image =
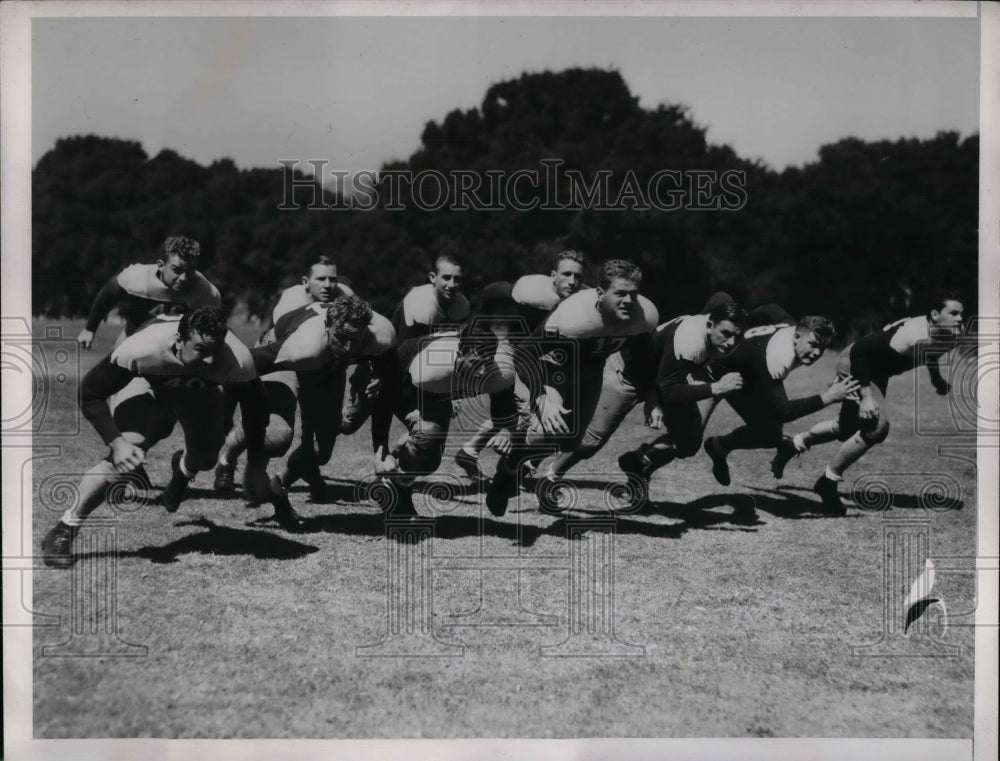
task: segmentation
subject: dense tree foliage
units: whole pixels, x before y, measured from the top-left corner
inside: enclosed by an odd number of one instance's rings
[[[563,248],[579,248],[595,263],[616,256],[639,262],[646,274],[643,289],[668,316],[697,309],[711,291],[725,288],[751,304],[777,299],[793,313],[826,313],[846,330],[915,309],[927,290],[948,283],[973,293],[977,270],[978,138],[947,132],[928,140],[906,139],[868,143],[850,137],[821,148],[818,161],[780,173],[706,141],[706,131],[678,104],[643,109],[617,72],[577,69],[526,75],[490,87],[479,109],[452,112],[424,127],[420,147],[409,159],[386,164],[377,186],[379,204],[371,210],[352,209],[348,197],[300,184],[290,202],[282,168],[241,170],[228,158],[204,167],[166,149],[150,159],[136,142],[89,136],[64,138],[35,166],[33,181],[33,297],[36,314],[84,315],[102,282],[129,263],[155,260],[157,247],[169,233],[186,232],[202,242],[205,272],[222,290],[228,306],[243,305],[260,315],[281,285],[293,281],[311,259],[327,253],[377,309],[389,312],[409,286],[425,280],[429,261],[439,253],[453,253],[465,262],[470,295],[488,281],[546,269],[549,254]],[[458,199],[460,183],[483,180],[476,196],[488,208],[456,210],[453,203],[435,204],[437,183],[390,185],[390,172],[441,173],[450,199]],[[656,188],[682,188],[677,209],[649,203],[650,183],[666,170],[676,173]],[[488,173],[510,179],[517,171],[535,173],[504,195],[488,199]],[[737,171],[742,192],[720,198],[718,176]],[[709,184],[708,196],[697,196],[698,174]],[[586,208],[601,202],[613,209]]]

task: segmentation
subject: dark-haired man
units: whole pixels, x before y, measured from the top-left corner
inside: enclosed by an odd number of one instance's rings
[[[727,458],[733,450],[776,447],[781,440],[783,425],[846,398],[858,389],[858,383],[849,377],[838,378],[823,393],[789,400],[783,381],[796,367],[812,365],[821,358],[834,335],[833,325],[826,317],[807,316],[796,322],[790,318],[780,323],[755,327],[746,331],[742,342],[732,353],[713,366],[716,373],[740,373],[742,386],[723,397],[746,423],[725,435],[707,438],[703,446],[713,463],[713,475],[720,484],[728,486],[731,481]],[[703,403],[713,409],[718,400],[712,399]],[[711,409],[706,409],[703,419],[708,420]]]
[[[107,281],[95,299],[84,327],[76,340],[85,349],[91,348],[97,328],[116,306],[125,323],[122,338],[130,335],[141,325],[159,314],[177,314],[201,306],[221,306],[220,292],[197,270],[201,251],[198,242],[186,236],[168,236],[162,245],[160,258],[153,264],[132,264]]]
[[[428,274],[430,283],[414,287],[406,294],[391,318],[398,342],[402,344],[412,338],[436,334],[461,328],[470,315],[469,302],[460,290],[463,282],[463,272],[461,264],[454,258],[448,255],[442,255],[435,258],[433,270]]]
[[[215,307],[199,307],[181,316],[161,316],[138,329],[84,377],[81,390],[81,411],[109,447],[108,457],[85,474],[79,486],[77,499],[45,537],[41,547],[47,565],[64,568],[73,565],[72,542],[81,524],[103,501],[110,486],[129,477],[135,486],[146,484],[142,465],[149,449],[168,436],[179,421],[184,433],[185,447],[171,457],[172,478],[158,499],[169,512],[177,511],[189,482],[198,471],[212,468],[225,434],[222,384],[227,384],[242,408],[244,433],[249,452],[245,483],[247,492],[263,498],[267,490],[265,443],[266,400],[248,348],[228,330],[221,310]]]
[[[526,337],[533,334],[556,306],[582,288],[586,260],[580,252],[568,250],[554,254],[550,275],[526,275],[514,282],[511,292],[511,298],[517,315],[520,319],[520,332]],[[479,455],[499,429],[489,420],[485,420],[475,435],[467,441],[455,456],[455,461],[471,479],[478,481],[484,478],[478,462]],[[528,388],[521,379],[516,379],[514,390],[519,413],[519,425],[526,427],[530,418],[530,402]]]
[[[815,445],[838,439],[844,443],[813,487],[827,509],[840,515],[846,512],[838,493],[838,484],[849,467],[888,436],[889,422],[884,405],[889,379],[924,364],[927,368],[933,385],[939,395],[946,395],[951,388],[941,374],[939,364],[941,356],[954,348],[962,329],[964,309],[960,294],[953,292],[944,292],[935,298],[927,314],[902,319],[885,326],[884,330],[865,336],[844,349],[837,366],[837,378],[853,376],[859,385],[858,392],[844,400],[837,418],[818,423],[806,432],[782,440],[772,463],[772,472],[780,479],[788,461]]]
[[[675,459],[691,457],[700,450],[705,422],[702,401],[721,398],[742,388],[743,380],[740,372],[730,371],[722,374],[718,380],[705,382],[695,380],[694,375],[711,363],[722,360],[732,352],[742,339],[747,323],[747,312],[740,304],[714,297],[707,313],[677,317],[659,326],[653,335],[650,350],[656,370],[653,385],[656,400],[662,412],[662,423],[667,433],[619,457],[619,465],[626,474],[640,478],[645,484],[654,472]],[[599,422],[607,417],[616,422],[614,427],[591,423],[583,442],[596,452],[629,410],[615,405],[606,414],[600,403],[594,419]],[[624,373],[622,383],[632,375]],[[633,406],[638,397],[632,392]],[[637,496],[641,501],[645,494]]]

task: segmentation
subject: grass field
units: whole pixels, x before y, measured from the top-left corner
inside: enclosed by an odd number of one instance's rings
[[[888,637],[901,657],[867,657],[851,650],[883,638],[885,599],[896,600],[914,579],[892,576],[884,562],[884,526],[905,523],[924,531],[932,557],[974,555],[977,504],[973,463],[937,454],[943,439],[914,435],[915,408],[923,429],[951,430],[950,403],[908,375],[892,381],[887,405],[894,424],[890,439],[849,474],[884,481],[893,493],[891,510],[850,509],[847,517],[824,516],[810,487],[833,449],[819,449],[792,463],[780,483],[768,471],[769,452],[741,452],[732,457],[733,486],[717,486],[704,454],[661,470],[652,483],[653,511],[615,518],[613,535],[593,528],[581,539],[567,540],[580,518],[610,516],[604,505],[604,483],[621,480],[614,458],[649,435],[636,410],[606,449],[572,476],[579,486],[577,507],[563,518],[543,515],[527,492],[502,520],[490,517],[477,493],[457,489],[454,501],[424,491],[415,498],[418,512],[434,517],[433,536],[414,549],[387,538],[382,518],[372,505],[355,503],[356,485],[371,468],[369,431],[341,439],[324,473],[338,498],[328,504],[312,504],[301,483],[291,502],[308,521],[304,533],[288,534],[267,520],[271,508],[247,509],[240,498],[220,499],[211,494],[211,474],[201,474],[178,514],[150,504],[118,519],[113,593],[119,637],[147,648],[143,657],[111,657],[111,638],[71,632],[72,612],[98,609],[86,593],[109,569],[109,555],[90,552],[72,572],[44,569],[34,573],[34,610],[63,617],[59,627],[36,628],[34,638],[34,733],[37,738],[108,737],[228,738],[481,737],[972,737],[973,720],[973,629],[953,625],[974,606],[972,575],[939,573],[934,593],[947,603],[950,627]],[[569,637],[571,557],[601,557],[600,548],[613,550],[613,642],[586,633],[562,646],[631,649],[632,657],[562,657],[545,648]],[[366,657],[359,647],[385,640],[395,600],[386,567],[401,557],[424,586],[433,636],[414,638],[408,646],[446,651],[451,657]],[[106,450],[85,421],[78,437],[35,438],[36,448],[56,443],[60,453],[34,459],[33,546],[67,506],[50,484],[88,469]],[[47,414],[53,426],[72,427],[77,413],[72,383],[53,383]],[[835,356],[792,374],[789,394],[815,393],[829,381]],[[178,430],[149,456],[147,469],[155,487],[166,484],[170,453],[182,444]],[[86,372],[108,349],[116,331],[106,324],[80,366]],[[943,505],[925,511],[928,485],[957,482]],[[727,430],[737,418],[723,404],[710,424],[710,431]],[[443,470],[447,484],[456,484],[458,471],[448,455]],[[68,641],[63,658],[43,654],[43,648]],[[889,626],[902,628],[902,609],[889,609]],[[931,657],[943,646],[960,648],[956,657]],[[80,324],[62,322],[64,335],[75,336]],[[821,415],[789,425],[798,432]]]

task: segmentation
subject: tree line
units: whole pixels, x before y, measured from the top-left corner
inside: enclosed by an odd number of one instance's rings
[[[294,282],[310,261],[325,253],[378,310],[389,313],[410,286],[425,281],[429,262],[440,253],[457,256],[466,266],[468,293],[473,296],[487,282],[547,270],[550,254],[569,247],[584,252],[593,264],[612,257],[628,258],[644,268],[643,290],[667,317],[697,310],[710,292],[723,289],[751,305],[777,300],[793,314],[827,314],[846,335],[921,308],[923,296],[948,284],[976,295],[979,138],[941,131],[933,138],[867,142],[851,137],[821,147],[817,161],[778,172],[761,162],[742,159],[727,145],[713,145],[685,107],[673,103],[643,109],[618,72],[591,68],[529,74],[490,86],[479,108],[456,110],[424,126],[419,149],[407,159],[386,164],[363,198],[383,201],[365,209],[300,170],[290,173],[282,167],[241,169],[226,157],[204,166],[167,149],[150,158],[137,142],[88,135],[61,138],[33,169],[32,309],[41,316],[83,316],[105,280],[130,262],[152,261],[167,234],[187,233],[203,244],[203,269],[223,293],[226,306],[262,316],[281,285]],[[388,185],[390,175],[439,174],[453,197],[470,178],[506,177],[534,169],[536,181],[518,183],[516,202],[475,209],[432,208],[410,185]],[[713,207],[712,175],[733,179],[726,202]],[[645,192],[654,186],[683,201],[673,208],[650,204]],[[604,210],[584,193],[597,189],[618,204]],[[700,201],[695,196],[698,177],[709,178]],[[316,204],[302,190],[309,181],[315,186]],[[557,161],[559,177],[544,171]]]

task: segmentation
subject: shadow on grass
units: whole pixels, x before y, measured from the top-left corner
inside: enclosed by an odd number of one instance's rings
[[[208,529],[203,532],[186,536],[159,547],[146,546],[130,552],[120,552],[119,557],[137,557],[147,559],[154,563],[175,563],[180,555],[196,553],[223,555],[245,555],[260,559],[292,560],[301,558],[317,551],[317,547],[292,540],[268,531],[239,529],[220,526],[205,518],[179,522],[176,526],[196,526]],[[101,552],[93,555],[100,556]]]
[[[853,491],[846,491],[841,494],[842,498],[849,498],[853,503],[854,508],[863,512],[880,512],[885,509],[894,508],[912,510],[930,510],[936,512],[943,512],[958,511],[964,509],[964,500],[953,498],[946,504],[927,504],[928,498],[922,498],[916,495],[893,492],[885,495],[890,499],[888,505],[884,507],[862,507],[859,503],[859,499]],[[814,496],[818,500],[813,490],[807,487],[784,485],[778,487],[774,490],[760,490],[784,495],[789,492],[804,493]]]
[[[431,535],[436,539],[458,539],[483,536],[504,539],[523,547],[529,547],[542,535],[550,532],[541,527],[494,520],[488,517],[481,518],[474,515],[425,515],[421,517],[432,519]],[[296,535],[315,533],[333,533],[352,536],[386,537],[386,521],[382,513],[373,509],[369,512],[336,513],[302,518],[302,525]],[[271,519],[262,517],[261,522]]]

